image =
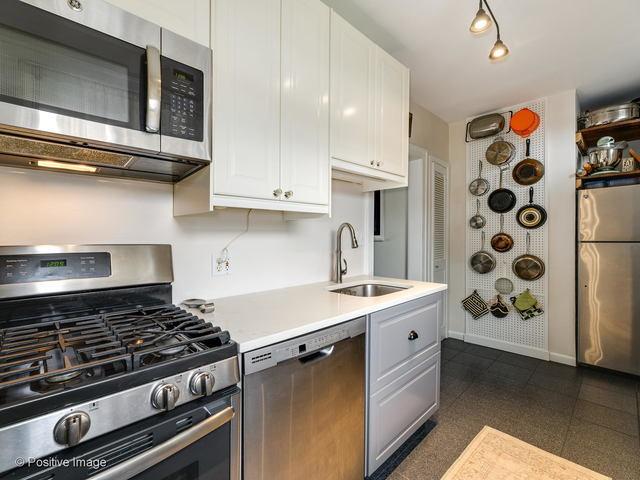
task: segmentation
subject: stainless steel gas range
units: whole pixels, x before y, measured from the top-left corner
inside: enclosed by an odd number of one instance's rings
[[[18,479],[152,479],[239,479],[240,405],[237,347],[228,333],[171,304],[172,261],[170,245],[122,245],[48,246],[30,247],[0,247],[0,445],[0,478]]]

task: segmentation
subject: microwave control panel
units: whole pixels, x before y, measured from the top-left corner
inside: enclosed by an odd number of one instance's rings
[[[0,285],[20,283],[85,278],[107,277],[111,275],[111,255],[106,252],[84,252],[82,253],[45,254],[5,255],[0,256]]]
[[[203,141],[204,93],[204,77],[203,72],[165,57],[161,57],[162,71],[162,97],[161,134],[188,140]]]

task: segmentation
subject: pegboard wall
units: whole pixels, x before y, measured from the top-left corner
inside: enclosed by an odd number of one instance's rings
[[[510,313],[504,318],[496,318],[490,313],[476,320],[466,311],[466,335],[481,337],[490,343],[493,339],[497,345],[507,343],[513,345],[515,350],[525,354],[528,349],[533,356],[548,352],[546,313],[528,320],[522,320],[508,299],[528,288],[537,299],[542,309],[546,306],[547,272],[540,280],[528,281],[519,279],[512,270],[512,263],[516,257],[526,253],[526,233],[530,234],[530,253],[541,258],[548,268],[547,224],[537,229],[525,229],[518,224],[516,217],[519,208],[529,203],[529,186],[518,185],[512,178],[512,169],[518,162],[526,157],[526,140],[512,132],[505,133],[508,128],[508,123],[501,137],[515,146],[516,152],[503,176],[503,186],[514,192],[517,198],[517,205],[509,212],[504,214],[504,231],[514,239],[513,249],[502,254],[493,250],[490,243],[492,237],[500,231],[500,214],[492,211],[487,204],[491,192],[499,188],[500,167],[489,164],[486,160],[485,151],[496,140],[496,136],[472,141],[467,144],[467,185],[478,176],[478,161],[483,161],[483,177],[489,181],[490,189],[486,194],[478,197],[471,194],[467,188],[466,285],[467,296],[476,290],[483,299],[489,303],[498,293],[495,289],[495,281],[502,276],[508,278],[513,282],[514,290],[510,295],[501,295],[510,308]],[[540,115],[540,126],[529,138],[531,142],[530,157],[536,159],[545,164],[545,100],[537,101],[505,109],[515,111],[525,107]],[[486,239],[484,249],[492,254],[497,262],[494,270],[486,274],[479,274],[470,267],[469,260],[473,254],[481,249],[481,234],[484,230]],[[533,203],[546,207],[545,176],[534,185]],[[474,229],[469,226],[469,220],[476,212],[476,199],[480,199],[480,214],[486,218],[486,224],[483,229]]]

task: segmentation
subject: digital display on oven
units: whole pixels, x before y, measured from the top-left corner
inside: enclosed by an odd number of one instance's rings
[[[173,74],[175,78],[182,81],[186,81],[192,83],[194,82],[194,76],[186,72],[180,70],[174,69]]]
[[[43,268],[53,268],[66,267],[67,265],[67,260],[65,259],[47,259],[49,260],[44,260],[40,261],[40,267]]]

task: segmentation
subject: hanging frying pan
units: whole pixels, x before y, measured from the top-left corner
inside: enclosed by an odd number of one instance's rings
[[[481,196],[487,193],[490,188],[489,182],[486,179],[482,178],[482,168],[483,168],[481,159],[479,161],[479,168],[478,177],[470,183],[469,188],[470,193],[475,196]]]
[[[523,280],[532,281],[539,279],[544,275],[545,269],[545,263],[538,257],[529,253],[530,245],[530,235],[527,231],[526,244],[526,254],[517,257],[512,264],[512,269],[515,275]]]
[[[491,193],[488,199],[488,204],[491,210],[497,213],[506,213],[512,210],[515,206],[517,201],[516,196],[511,190],[502,187],[503,175],[504,169],[500,169],[500,179],[499,188]]]
[[[495,259],[492,254],[484,250],[485,237],[485,233],[486,232],[482,231],[481,238],[482,238],[481,249],[477,252],[472,255],[470,259],[470,265],[472,269],[478,273],[483,274],[491,272],[495,267]]]
[[[517,221],[523,228],[532,229],[538,228],[545,224],[547,217],[547,211],[541,206],[533,203],[534,187],[529,187],[529,203],[518,210],[516,217]]]
[[[476,214],[470,218],[469,223],[470,227],[476,229],[480,229],[484,227],[486,223],[486,221],[485,217],[480,214],[480,201],[481,200],[477,199],[477,207]]]
[[[526,139],[526,158],[516,164],[512,172],[512,175],[515,182],[521,185],[532,185],[538,182],[544,175],[544,165],[539,161],[530,157],[530,139]]]
[[[502,166],[508,164],[512,159],[515,152],[515,148],[513,144],[498,137],[487,149],[485,153],[485,157],[490,164],[497,166]]]
[[[503,232],[504,220],[502,213],[500,216],[500,232],[494,235],[491,240],[491,245],[494,250],[500,253],[508,252],[513,247],[514,243],[513,238],[508,234]]]

